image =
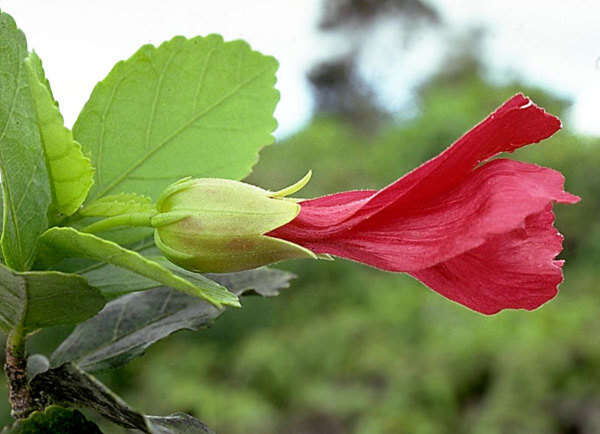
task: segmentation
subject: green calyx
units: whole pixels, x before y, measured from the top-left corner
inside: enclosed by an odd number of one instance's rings
[[[291,195],[301,190],[310,180],[312,176],[312,172],[310,169],[305,176],[295,183],[285,188],[275,192],[270,193],[270,197],[277,198],[283,198],[287,196]]]
[[[284,197],[296,192],[308,182],[310,173],[294,185],[274,193],[242,182],[222,179],[183,179],[171,185],[162,193],[157,202],[158,214],[152,218],[152,224],[155,228],[155,243],[169,260],[189,270],[201,272],[229,272],[249,269],[283,260],[297,258],[318,258],[312,251],[293,243],[265,235],[269,232],[288,223],[300,213],[300,205],[293,200]]]

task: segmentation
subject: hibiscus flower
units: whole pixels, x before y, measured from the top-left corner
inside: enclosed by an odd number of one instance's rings
[[[291,242],[318,254],[327,254],[360,262],[386,271],[406,272],[445,297],[483,314],[493,314],[505,308],[535,309],[556,295],[558,286],[563,280],[562,267],[564,261],[555,259],[562,248],[562,237],[554,227],[553,203],[577,203],[579,198],[563,190],[564,178],[559,172],[532,164],[506,159],[491,159],[502,152],[511,152],[523,146],[541,141],[562,128],[559,119],[549,114],[526,97],[518,93],[440,154],[381,190],[358,190],[339,193],[300,202],[300,212],[292,221],[269,232],[267,236]]]
[[[579,198],[563,190],[564,178],[559,172],[532,164],[506,159],[491,159],[501,152],[509,152],[549,137],[561,127],[560,121],[520,94],[513,97],[439,155],[381,190],[356,190],[300,201],[284,197],[297,191],[310,179],[310,174],[294,185],[275,193],[237,181],[218,179],[183,179],[168,187],[157,201],[158,214],[150,219],[155,229],[155,243],[171,261],[187,269],[200,272],[228,272],[248,269],[287,259],[331,255],[356,261],[387,271],[408,273],[445,297],[484,314],[492,314],[507,308],[534,309],[554,297],[562,277],[563,260],[554,259],[562,249],[562,237],[554,227],[553,203],[576,203]]]

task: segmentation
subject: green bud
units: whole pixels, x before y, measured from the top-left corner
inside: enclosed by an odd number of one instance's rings
[[[308,181],[310,173],[298,183],[279,192],[273,193],[254,186],[233,180],[207,178],[201,179],[183,179],[168,187],[159,198],[157,206],[159,212],[151,221],[155,229],[155,244],[170,261],[186,269],[199,272],[231,272],[249,269],[283,260],[297,258],[317,258],[313,252],[294,243],[263,235],[295,219],[300,211],[300,205],[293,200],[283,197],[298,190]]]

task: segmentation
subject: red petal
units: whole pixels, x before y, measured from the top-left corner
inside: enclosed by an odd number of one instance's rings
[[[483,121],[466,133],[442,153],[378,192],[361,211],[363,215],[396,201],[410,202],[433,197],[451,188],[462,180],[478,164],[502,152],[511,152],[523,146],[538,142],[550,136],[561,128],[560,120],[548,113],[521,94],[512,97]]]
[[[552,298],[557,294],[557,286],[562,280],[562,261],[554,259],[562,248],[562,237],[553,226],[554,216],[549,205],[545,210],[526,219],[524,227],[493,237],[477,248],[435,266],[411,274],[439,293],[450,299],[481,313],[493,314],[503,309],[512,308],[535,309]]]
[[[417,271],[448,260],[480,245],[494,235],[508,232],[522,225],[527,216],[540,212],[552,201],[567,203],[577,202],[578,198],[563,191],[564,178],[559,172],[534,165],[505,159],[497,159],[476,169],[455,188],[432,199],[399,205],[395,203],[385,208],[375,215],[344,231],[327,233],[293,221],[269,234],[297,243],[318,253],[326,253],[354,260],[389,271]],[[308,206],[309,212],[318,212],[315,208]],[[301,216],[305,208],[303,202]]]
[[[318,253],[327,253],[361,262],[390,271],[407,271],[447,297],[483,313],[494,313],[504,308],[520,308],[533,309],[553,297],[562,278],[561,262],[553,259],[561,249],[561,237],[553,227],[552,202],[575,203],[580,199],[563,191],[563,176],[556,171],[510,160],[495,160],[476,168],[481,163],[504,151],[511,152],[520,147],[547,138],[560,128],[560,121],[535,105],[523,95],[516,95],[442,153],[380,191],[352,191],[301,202],[301,212],[293,221],[269,234],[304,246]]]
[[[301,202],[301,210],[302,216],[297,223],[305,225],[312,230],[317,228],[326,230],[337,226],[362,207],[377,191],[375,190],[355,190],[330,195]]]
[[[511,152],[524,145],[537,142],[551,135],[561,127],[560,121],[534,104],[527,98],[519,93],[506,102],[487,118],[464,135],[442,153],[378,192],[372,191],[354,191],[335,194],[308,201],[302,202],[302,211],[296,219],[287,225],[297,232],[312,233],[321,239],[346,230],[385,208],[395,203],[399,206],[409,206],[416,201],[424,201],[452,188],[468,175],[477,164],[504,151]],[[275,231],[274,235],[285,239],[285,234]]]

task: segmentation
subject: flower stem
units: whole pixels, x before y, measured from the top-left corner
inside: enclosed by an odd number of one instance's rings
[[[82,229],[83,232],[94,233],[102,232],[119,227],[128,226],[138,227],[142,226],[151,227],[150,219],[157,213],[133,213],[131,214],[125,214],[109,217],[91,224]]]
[[[10,332],[7,338],[6,345],[6,361],[4,366],[4,370],[8,380],[9,392],[9,399],[12,409],[11,415],[16,419],[21,419],[26,417],[35,410],[35,406],[30,387],[29,388],[27,373],[27,363],[25,355],[25,345],[26,339],[22,327],[17,327]]]

